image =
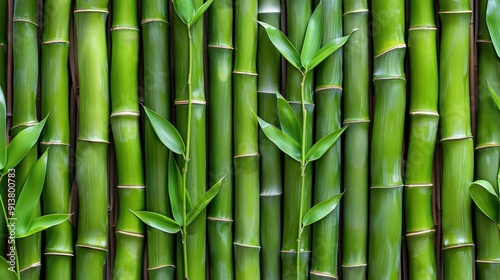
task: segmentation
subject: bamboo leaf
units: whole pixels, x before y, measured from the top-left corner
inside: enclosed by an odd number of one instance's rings
[[[194,16],[195,12],[194,0],[172,0],[173,5],[176,13],[184,24],[188,25],[192,20]]]
[[[270,40],[277,49],[283,56],[286,60],[290,62],[294,67],[300,70],[302,68],[300,56],[297,50],[284,34],[278,29],[271,25],[264,22],[257,21],[261,26],[265,28],[266,33],[267,33]]]
[[[182,186],[183,186],[182,181],[182,177],[180,171],[176,162],[172,154],[169,156],[168,167],[168,190],[171,203],[172,213],[174,218],[180,225],[184,225],[183,214],[183,209]]]
[[[307,71],[309,69],[305,65],[309,65],[315,53],[319,50],[321,46],[323,26],[322,15],[322,6],[321,1],[311,16],[309,20],[302,48],[301,57],[301,62],[304,67]]]
[[[496,53],[500,57],[500,0],[488,0],[486,11],[486,21],[487,25]]]
[[[16,221],[16,236],[23,236],[28,230],[32,222],[36,207],[39,202],[45,180],[47,162],[49,147],[43,154],[37,162],[33,166],[30,171],[19,196],[14,214]]]
[[[498,97],[498,96],[494,90],[491,86],[488,80],[487,79],[487,84],[489,92],[496,105],[499,110],[500,110],[500,97]]]
[[[341,135],[345,130],[348,126],[345,126],[325,136],[315,143],[307,153],[306,156],[306,162],[310,162],[316,160],[320,158],[327,152],[329,148],[333,146]]]
[[[28,231],[23,234],[19,235],[18,236],[16,231],[16,238],[23,238],[27,237],[44,230],[53,226],[59,225],[60,224],[67,220],[72,215],[68,214],[50,214],[35,218],[31,223],[29,228]]]
[[[48,117],[46,117],[40,122],[34,126],[29,127],[21,131],[11,142],[7,148],[7,160],[5,165],[1,172],[1,175],[5,175],[9,170],[9,169],[13,168],[18,164],[37,142],[39,137]]]
[[[197,22],[199,18],[203,15],[210,6],[212,4],[213,0],[208,0],[195,12],[194,16],[189,23],[190,27],[191,26]]]
[[[4,94],[1,87],[0,88],[0,170],[4,168],[7,160],[7,138],[6,117],[6,103]]]
[[[298,142],[288,135],[274,126],[257,117],[260,126],[264,133],[269,139],[271,141],[281,150],[292,158],[301,163],[301,147]]]
[[[187,216],[187,224],[185,225],[190,225],[206,207],[210,202],[218,193],[219,192],[222,185],[223,177],[208,190],[197,202],[189,212]]]
[[[292,108],[286,99],[276,90],[278,113],[279,120],[282,130],[298,142],[302,141],[301,140],[301,131],[298,120]]]
[[[14,272],[15,267],[15,260],[12,262],[14,262],[12,265],[2,256],[0,256],[0,279],[7,280],[17,280],[17,275],[15,271]]]
[[[149,226],[164,232],[172,234],[178,233],[181,229],[181,225],[180,225],[175,221],[163,215],[154,212],[146,211],[135,211],[129,210],[135,215],[142,221]]]
[[[498,224],[500,223],[499,214],[500,201],[499,198],[491,184],[487,181],[483,180],[478,180],[470,184],[469,189],[469,193],[478,208],[490,219]]]
[[[144,109],[149,120],[156,134],[161,142],[169,149],[173,152],[177,154],[184,154],[185,150],[185,145],[183,140],[180,134],[177,130],[171,123],[155,112],[151,110],[144,106]]]
[[[307,211],[302,220],[302,226],[304,227],[314,223],[322,219],[334,210],[339,203],[343,193],[335,195],[328,199],[321,202],[317,204]]]
[[[351,35],[348,35],[343,37],[334,39],[328,43],[316,52],[308,63],[307,65],[303,65],[307,72],[308,71],[312,70],[329,56],[346,43],[350,36]]]

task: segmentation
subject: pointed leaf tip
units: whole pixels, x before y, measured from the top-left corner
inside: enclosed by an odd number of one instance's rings
[[[334,145],[345,130],[348,126],[345,126],[325,136],[315,143],[307,153],[306,156],[306,162],[309,162],[314,161],[320,158]]]
[[[190,26],[191,26],[197,22],[199,18],[203,16],[203,15],[210,6],[212,4],[213,0],[208,0],[201,6],[200,7],[195,13],[192,19],[190,20],[189,25]]]
[[[223,177],[211,187],[196,203],[191,210],[187,215],[187,221],[186,225],[190,225],[206,207],[218,193],[219,192],[222,185],[222,181],[223,181],[225,177]]]
[[[328,199],[321,202],[317,204],[307,211],[302,220],[302,226],[304,227],[312,224],[322,219],[332,212],[336,208],[340,201],[342,197],[343,193],[335,195]]]
[[[187,25],[191,22],[195,14],[195,8],[194,1],[192,0],[172,0],[173,6],[176,13],[183,23]]]
[[[149,226],[164,232],[172,234],[176,234],[181,230],[181,226],[175,221],[163,215],[154,212],[146,211],[135,211],[128,209],[142,221]]]
[[[322,40],[323,26],[322,4],[321,2],[316,8],[310,18],[307,27],[302,48],[301,55],[301,62],[305,69],[309,70],[308,66],[313,58],[315,53],[320,49]]]
[[[308,71],[309,71],[313,69],[327,58],[346,43],[350,36],[350,33],[349,35],[339,38],[337,38],[331,41],[325,45],[315,53],[308,63],[303,67]]]
[[[470,184],[469,189],[469,193],[474,202],[479,209],[490,219],[500,225],[500,219],[499,215],[500,209],[500,201],[498,196],[492,186],[488,181],[482,180],[478,180]]]
[[[284,132],[298,142],[302,141],[301,140],[301,131],[299,123],[296,115],[292,108],[286,99],[276,90],[275,92],[277,97],[278,116],[281,128]]]
[[[274,126],[266,122],[258,117],[258,121],[260,126],[264,133],[269,139],[272,142],[282,151],[298,162],[301,162],[302,155],[301,151],[301,147],[299,143],[290,136],[285,133]]]
[[[265,30],[270,40],[276,48],[283,56],[286,60],[290,62],[293,66],[299,70],[302,68],[300,55],[297,50],[289,40],[280,30],[273,26],[264,22],[258,21],[258,22]]]
[[[185,145],[183,140],[180,134],[176,128],[172,124],[157,113],[148,108],[144,106],[144,109],[149,121],[153,128],[160,141],[169,149],[173,152],[177,154],[184,154],[185,150]]]

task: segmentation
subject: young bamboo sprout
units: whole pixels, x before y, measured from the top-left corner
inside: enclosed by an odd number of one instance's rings
[[[320,3],[309,20],[300,55],[293,44],[276,28],[266,23],[259,22],[265,29],[271,41],[284,57],[298,70],[302,77],[300,86],[301,100],[301,114],[302,126],[300,126],[296,113],[290,105],[280,94],[276,93],[278,100],[277,106],[281,130],[258,117],[258,122],[265,135],[279,148],[292,159],[299,163],[300,185],[298,190],[299,196],[298,202],[299,206],[298,218],[295,239],[297,244],[293,253],[295,257],[295,273],[289,271],[286,277],[295,277],[299,279],[307,279],[307,264],[301,264],[303,248],[302,236],[306,227],[322,219],[335,209],[341,198],[342,194],[338,194],[317,204],[310,209],[304,209],[306,181],[306,169],[308,164],[321,158],[335,143],[345,129],[345,127],[328,134],[315,143],[311,148],[307,148],[307,135],[305,131],[309,130],[307,118],[309,114],[306,108],[305,98],[306,94],[304,85],[309,73],[320,63],[343,45],[347,40],[349,36],[342,37],[331,41],[320,48],[321,44],[322,27],[321,23],[322,15],[322,6]]]
[[[369,106],[369,73],[368,0],[344,0],[344,36],[357,30],[343,47],[344,59],[344,100],[343,109],[344,116],[343,125],[349,125],[344,134],[344,161],[343,168],[345,193],[343,199],[343,207],[342,274],[345,279],[366,279],[367,267],[368,221],[368,165],[369,129],[370,125]]]
[[[467,190],[473,179],[473,141],[472,137],[469,95],[469,81],[470,31],[471,9],[469,0],[452,1],[448,0],[440,0],[439,4],[441,24],[441,36],[439,72],[439,104],[441,141],[443,153],[442,180],[442,243],[445,279],[473,279],[474,255],[474,247],[472,234],[471,199]]]
[[[282,169],[282,152],[259,130],[260,177],[260,211],[261,275],[261,279],[281,279],[281,259],[280,255],[282,232],[282,194],[283,190]],[[273,46],[263,27],[259,27],[258,34],[257,68],[258,78],[258,114],[263,120],[276,126],[279,125],[276,104],[275,90],[280,87],[281,77],[281,55]],[[279,29],[280,23],[281,9],[279,0],[259,1],[258,17],[260,21],[265,22]]]
[[[231,0],[215,0],[208,11],[208,50],[210,85],[209,104],[209,112],[210,130],[208,143],[209,147],[209,185],[214,184],[220,177],[227,176],[222,184],[220,192],[207,209],[208,243],[210,263],[210,279],[234,279],[233,248],[233,170],[233,152],[232,145],[233,141],[232,106],[232,78],[233,56],[233,4]]]
[[[341,106],[342,84],[342,51],[340,49],[320,63],[315,74],[316,83],[315,88],[316,134],[317,140],[341,128]],[[338,277],[338,270],[337,266],[338,260],[339,214],[339,207],[327,216],[313,225],[311,268],[310,275],[311,279],[322,279],[326,277],[334,278]],[[341,190],[341,146],[339,140],[315,164],[314,202],[319,203],[339,194]],[[322,0],[322,6],[323,30],[322,41],[324,45],[334,39],[342,36],[342,1],[336,0]]]
[[[370,162],[371,170],[370,205],[368,279],[398,279],[400,267],[400,257],[403,205],[403,182],[401,174],[403,135],[405,116],[406,88],[406,80],[404,72],[404,59],[406,46],[404,39],[404,0],[374,0],[372,4],[373,14],[373,45],[374,63],[373,78],[375,97],[375,102],[372,145]]]
[[[411,279],[438,279],[434,244],[435,240],[435,224],[433,219],[432,204],[434,147],[435,147],[439,117],[437,110],[438,98],[438,77],[436,39],[437,29],[435,25],[434,0],[410,1],[410,21],[408,45],[411,71],[410,84],[411,99],[410,106],[410,135],[407,161],[406,166],[405,187],[404,194],[407,244],[408,248],[409,274]]]
[[[71,8],[71,1],[50,0],[45,2],[45,12],[41,53],[41,75],[42,115],[51,115],[41,138],[40,146],[44,152],[49,146],[47,171],[43,196],[43,214],[69,214],[71,185],[70,178],[70,134],[69,111],[69,73],[68,69],[69,47],[69,35]],[[68,221],[47,231],[45,237],[45,279],[72,279],[72,265],[74,252],[73,245],[73,225]]]
[[[78,68],[80,91],[79,118],[79,127],[76,151],[76,180],[79,190],[79,205],[78,228],[76,244],[76,279],[104,279],[103,270],[108,248],[108,180],[107,169],[108,165],[109,127],[109,113],[108,64],[106,32],[106,20],[108,13],[108,1],[84,0],[77,0],[75,8],[75,21],[77,41]]]
[[[170,63],[169,26],[167,21],[168,15],[168,0],[143,1],[142,12],[143,58],[144,62],[144,98],[145,106],[153,110],[167,120],[170,116]],[[150,122],[146,119],[144,131],[145,147],[145,170],[146,192],[146,204],[147,210],[171,217],[170,203],[168,199],[167,176],[168,151],[155,134]],[[149,279],[174,279],[175,274],[175,236],[161,231],[153,227],[147,227],[147,248],[148,256],[147,267]]]
[[[144,231],[143,223],[128,210],[130,209],[139,211],[145,209],[145,196],[139,122],[138,81],[139,51],[139,30],[137,20],[137,0],[115,0],[113,7],[114,12],[111,31],[112,37],[111,82],[111,98],[112,110],[110,118],[117,158],[118,187],[118,201],[119,205],[117,226],[115,230],[116,238],[116,254],[114,266],[114,277],[118,279],[142,279]]]

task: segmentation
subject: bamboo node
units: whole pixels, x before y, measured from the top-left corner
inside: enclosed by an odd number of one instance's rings
[[[70,43],[69,41],[65,40],[47,40],[49,41],[45,41],[41,43],[42,45],[57,44],[65,44],[69,45]]]
[[[440,142],[452,141],[457,140],[462,140],[471,139],[474,137],[470,136],[464,136],[460,137],[449,137],[440,139]]]
[[[475,41],[477,42],[475,43],[483,43],[492,44],[492,41],[490,40],[479,39]]]
[[[225,222],[231,223],[235,221],[232,219],[223,218],[213,217],[207,217],[208,220],[216,221]]]
[[[218,45],[217,45],[210,44],[206,46],[209,48],[222,49],[230,50],[234,50],[234,48],[230,46]]]
[[[89,139],[79,138],[76,140],[85,142],[98,143],[109,144],[109,141],[104,140],[100,139]]]
[[[256,73],[251,72],[239,71],[235,70],[234,72],[233,70],[233,74],[243,75],[254,76],[258,76],[258,74]]]
[[[411,188],[426,187],[431,187],[434,185],[431,183],[423,183],[419,184],[404,184],[405,187]]]
[[[106,14],[110,12],[108,10],[98,9],[77,9],[73,12],[76,13],[106,13]]]
[[[303,104],[299,101],[288,101],[288,103],[292,105],[293,104],[301,105]],[[305,107],[306,106],[310,106],[313,107],[316,105],[313,103],[304,102]]]
[[[436,232],[436,229],[432,228],[434,229],[431,229],[423,230],[419,231],[406,233],[406,236],[409,237],[413,236],[424,235],[429,233],[433,233]]]
[[[35,263],[34,263],[30,265],[27,267],[20,269],[19,272],[23,272],[29,269],[34,268],[40,266],[41,266],[42,263],[41,262],[37,262]]]
[[[369,13],[369,10],[367,9],[360,9],[358,10],[354,10],[343,13],[343,16],[350,15],[348,14],[364,13]]]
[[[440,11],[437,13],[442,14],[463,14],[472,13],[472,10],[458,10],[456,11]]]
[[[352,120],[344,120],[343,125],[352,124],[369,123],[371,122],[370,119],[354,119]]]
[[[476,146],[475,149],[476,150],[488,148],[500,147],[500,144],[494,143],[490,143],[492,144],[484,144]]]
[[[277,197],[282,195],[284,193],[280,192],[270,192],[268,193],[263,193],[259,194],[259,196],[264,197]]]
[[[189,104],[189,100],[179,100],[174,102],[175,105],[187,105]],[[191,104],[202,105],[206,105],[207,103],[206,101],[196,100],[191,100]]]
[[[168,24],[170,23],[167,20],[158,18],[152,18],[150,19],[143,20],[141,21],[141,25],[143,25],[149,23],[158,22],[162,22]]]
[[[131,26],[115,26],[117,27],[113,27],[109,30],[112,31],[126,30],[135,31],[139,31],[139,28]]]
[[[433,111],[419,110],[413,110],[415,111],[410,111],[409,114],[412,115],[420,115],[435,116],[439,117],[439,113]]]
[[[402,184],[398,185],[390,186],[370,186],[370,189],[390,189],[399,188],[405,186]]]
[[[69,143],[65,143],[58,141],[41,141],[40,143],[41,145],[56,146],[70,146],[70,144]]]
[[[381,53],[374,56],[374,59],[376,59],[382,56],[383,55],[395,50],[402,49],[406,48],[406,44],[401,44],[397,45],[393,46],[395,47],[389,48],[389,49],[382,52]]]
[[[331,274],[327,272],[312,271],[311,269],[310,274],[324,277],[332,279],[338,279],[337,276]]]
[[[136,237],[140,238],[144,238],[144,234],[129,232],[128,231],[116,230],[115,232],[116,234],[120,234],[128,236]]]
[[[146,187],[143,185],[117,185],[117,188],[120,189],[143,189]]]
[[[389,77],[391,76],[388,76],[384,77],[376,77],[372,79],[373,82],[380,81],[395,80],[399,80],[406,81],[406,78],[404,77],[399,76],[395,76]]]
[[[437,30],[437,27],[435,26],[415,26],[417,27],[412,27],[408,29],[408,31],[412,31],[425,30]]]
[[[39,123],[34,121],[33,121],[29,121],[31,122],[22,123],[15,125],[11,127],[11,131],[17,128],[24,127],[29,127],[34,126]]]
[[[262,90],[258,90],[257,93],[266,94],[270,94],[274,95],[277,93],[273,91]]]
[[[472,247],[476,246],[472,243],[466,243],[464,244],[455,245],[447,246],[443,246],[443,251],[446,250],[456,249],[466,247]]]
[[[354,268],[363,267],[367,267],[367,264],[365,263],[361,263],[363,264],[359,264],[345,265],[341,265],[341,267],[346,268]]]
[[[123,111],[119,112],[115,112],[110,115],[110,117],[127,116],[140,116],[140,113],[135,111]]]
[[[69,253],[57,252],[45,252],[44,255],[62,256],[64,256],[73,257],[74,255],[73,253]]]
[[[476,263],[493,264],[500,264],[500,260],[478,260],[480,259],[476,260]]]
[[[107,248],[98,247],[89,245],[79,244],[75,244],[75,247],[85,248],[88,249],[102,251],[106,252],[108,251]]]
[[[245,248],[256,249],[260,250],[261,248],[261,246],[255,245],[243,244],[235,242],[233,244],[236,246],[244,247]]]
[[[342,86],[338,85],[327,85],[325,86],[321,86],[316,88],[315,91],[317,93],[321,91],[324,91],[332,89],[337,89],[341,91],[343,91],[343,90]]]
[[[261,155],[258,153],[252,153],[248,154],[244,154],[238,155],[233,156],[233,159],[235,159],[247,157],[258,157]]]
[[[167,267],[177,268],[176,267],[174,264],[166,264],[164,265],[157,266],[155,267],[147,268],[148,271],[155,270]]]
[[[37,23],[27,19],[18,18],[14,18],[13,21],[14,22],[22,22],[31,24],[37,27],[38,27],[38,24]]]

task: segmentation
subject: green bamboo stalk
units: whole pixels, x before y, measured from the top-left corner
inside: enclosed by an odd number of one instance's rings
[[[474,246],[472,236],[471,213],[471,200],[467,189],[473,178],[473,141],[471,131],[469,92],[470,23],[472,13],[469,0],[453,1],[439,0],[439,9],[442,26],[439,71],[440,80],[439,87],[439,112],[441,116],[441,141],[443,149],[442,200],[442,245],[444,260],[444,279],[473,279]]]
[[[371,159],[370,157],[371,175],[370,198],[369,248],[368,279],[399,279],[403,202],[403,183],[401,173],[402,151],[404,122],[405,118],[406,80],[404,72],[404,59],[406,47],[404,39],[405,11],[404,6],[405,2],[401,0],[377,0],[372,2],[373,16],[373,43],[374,67],[373,74],[375,101]]]
[[[405,187],[405,216],[406,236],[408,249],[409,271],[409,277],[413,279],[437,279],[437,270],[434,244],[435,238],[435,224],[433,219],[432,204],[434,147],[435,147],[439,117],[437,110],[438,98],[438,77],[436,39],[437,29],[435,24],[434,1],[429,0],[425,1],[410,1],[410,21],[408,45],[411,71],[411,79],[410,90],[411,94],[410,111],[410,133],[408,155],[406,166]]]
[[[343,209],[342,274],[345,279],[366,279],[367,263],[368,229],[368,163],[369,129],[370,125],[369,108],[369,75],[368,0],[345,0],[344,5],[344,36],[356,30],[344,47],[344,102],[343,106],[344,114],[344,125],[349,125],[344,134],[344,181],[345,193],[343,197],[344,211]]]
[[[342,66],[342,51],[338,50],[322,62],[318,67],[316,74],[315,92],[316,128],[315,136],[317,141],[329,134],[340,129],[341,125]],[[339,221],[340,207],[338,207],[327,216],[313,225],[311,270],[310,275],[311,279],[338,279],[338,255]],[[315,164],[314,205],[341,193],[341,142],[337,141]],[[334,39],[342,37],[342,1],[336,0],[322,0],[323,30],[322,45],[326,44]]]
[[[260,224],[261,228],[260,238],[261,242],[261,279],[281,279],[281,261],[280,256],[282,225],[281,217],[283,212],[281,208],[283,188],[282,169],[282,156],[280,150],[259,130],[260,177],[261,188],[260,193],[261,220]],[[258,36],[257,73],[258,71],[258,115],[264,120],[276,126],[279,125],[278,115],[276,111],[277,105],[275,91],[280,88],[281,76],[281,56],[272,44],[263,27],[259,27]],[[269,0],[267,1],[259,1],[258,17],[260,21],[265,22],[279,29],[280,25],[281,8],[279,0]]]
[[[50,115],[40,140],[40,146],[43,151],[50,147],[43,194],[43,214],[69,214],[71,188],[70,175],[70,145],[69,100],[69,71],[68,67],[69,51],[69,33],[71,6],[71,0],[51,0],[44,3],[44,19],[42,45],[41,74],[42,116]],[[45,279],[72,279],[72,264],[74,252],[73,247],[73,226],[67,221],[61,225],[48,229],[45,236],[45,256],[46,264]]]
[[[142,8],[142,22],[144,73],[144,104],[166,119],[170,119],[170,60],[169,55],[170,51],[168,17],[168,0],[159,0],[155,1],[144,1]],[[145,161],[146,201],[147,210],[169,216],[171,217],[170,203],[167,190],[167,174],[168,150],[159,140],[146,117],[145,134]],[[148,270],[149,279],[174,279],[175,267],[175,236],[163,232],[149,226],[147,230]]]
[[[498,195],[499,191],[497,181],[500,159],[500,129],[497,127],[500,122],[500,112],[490,94],[488,87],[488,82],[496,92],[500,92],[500,61],[496,54],[486,23],[486,9],[488,0],[479,1],[479,27],[477,39],[478,53],[478,75],[479,93],[477,115],[475,163],[475,180],[487,180],[495,189]],[[476,263],[477,279],[494,279],[499,277],[500,273],[500,232],[496,224],[488,218],[475,206],[474,215],[475,220],[476,250]]]
[[[300,163],[286,156],[285,161],[284,168],[285,172],[284,183],[284,202],[282,254],[282,276],[286,279],[291,279],[297,277],[306,278],[309,270],[310,250],[310,234],[311,230],[308,226],[302,234],[300,252],[300,276],[296,275],[297,253],[297,230],[300,224],[300,214],[297,210],[301,208],[306,211],[311,207],[312,199],[312,171],[311,164],[307,167],[303,177],[302,175]],[[306,151],[311,147],[313,134],[313,77],[312,73],[306,76],[306,80],[302,81],[302,74],[297,70],[287,63],[286,88],[286,93],[287,99],[294,110],[300,125],[308,130],[304,132],[305,136],[304,147]],[[303,43],[308,22],[311,15],[312,4],[310,0],[292,1],[286,1],[287,9],[287,31],[290,42],[296,47],[300,54]],[[307,110],[305,126],[303,123],[304,118],[302,112],[302,95],[301,85],[303,82],[305,109]],[[301,176],[304,180],[303,197],[301,194]]]
[[[13,27],[13,52],[14,60],[13,105],[12,136],[15,137],[19,132],[28,127],[34,125],[38,122],[36,114],[36,98],[38,82],[38,68],[39,64],[38,59],[38,6],[36,0],[18,0],[14,2]],[[24,279],[36,279],[40,278],[41,265],[41,234],[39,233],[34,235],[17,241],[17,249],[19,258],[21,277]],[[19,186],[23,186],[31,168],[34,165],[38,158],[36,145],[34,146],[21,162],[16,166],[16,182]],[[35,209],[35,216],[39,216],[41,211],[40,206]],[[16,188],[18,195],[21,188]]]
[[[7,37],[8,32],[7,27],[8,15],[8,11],[7,0],[0,0],[0,87],[2,87],[3,91],[6,92],[7,84],[7,61],[8,39],[8,35]]]
[[[207,216],[210,265],[210,279],[234,279],[233,248],[233,180],[233,154],[232,143],[233,139],[232,106],[232,78],[233,56],[233,3],[229,0],[215,0],[208,11],[208,57],[210,82],[209,117],[210,125],[209,142],[209,185],[213,185],[222,177],[226,176],[222,183],[221,189],[209,206]]]
[[[235,17],[235,51],[234,80],[234,143],[235,193],[235,239],[235,273],[236,279],[260,279],[260,202],[259,168],[258,127],[254,115],[257,110],[258,101],[257,86],[257,73],[256,63],[258,30],[256,21],[258,14],[258,0],[237,0],[236,4]]]
[[[77,0],[75,7],[75,16],[80,94],[79,128],[76,151],[76,180],[79,190],[79,206],[78,229],[76,245],[76,279],[104,279],[103,271],[108,247],[108,211],[107,177],[109,118],[108,64],[106,34],[105,25],[108,12],[108,1],[101,1]]]
[[[117,226],[115,230],[116,238],[116,254],[114,268],[114,279],[142,279],[142,261],[144,242],[144,224],[129,210],[140,211],[145,209],[145,192],[139,124],[138,80],[139,52],[139,31],[137,19],[137,0],[114,0],[113,7],[114,12],[111,31],[112,45],[111,72],[111,102],[112,106],[110,119],[116,152],[118,180],[118,201],[119,205]]]
[[[184,161],[183,176],[191,201],[197,202],[205,192],[206,186],[206,148],[205,144],[206,134],[205,120],[206,106],[204,86],[203,43],[203,32],[204,28],[202,19],[198,21],[192,26],[186,26],[177,15],[174,16],[173,29],[175,56],[175,98],[177,127],[186,144],[186,161],[180,156],[181,162]],[[178,279],[185,278],[196,279],[205,279],[206,245],[206,214],[204,210],[188,228],[184,227],[183,232],[186,245],[182,250],[178,247],[178,259],[177,263]],[[197,0],[193,2],[196,11],[203,4],[203,0]]]

